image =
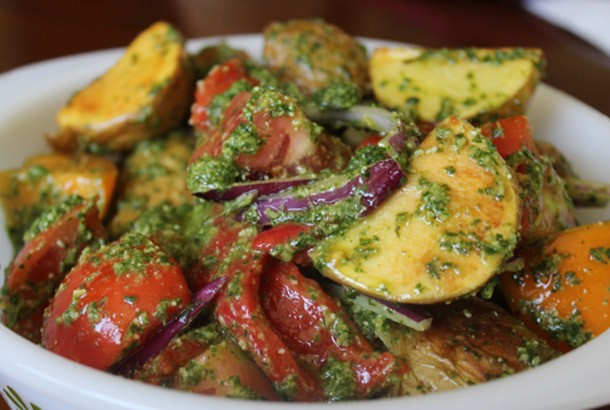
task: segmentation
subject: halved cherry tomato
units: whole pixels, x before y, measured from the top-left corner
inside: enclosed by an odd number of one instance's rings
[[[64,213],[25,244],[11,264],[7,272],[5,289],[10,300],[4,316],[5,323],[23,336],[36,343],[40,342],[40,326],[42,322],[42,313],[66,273],[76,262],[83,249],[88,245],[106,236],[106,232],[99,219],[96,200],[94,198],[75,202],[70,200],[50,212]],[[66,206],[66,210],[60,209]]]
[[[255,96],[249,92],[241,92],[233,98],[225,111],[220,125],[209,132],[195,150],[190,160],[191,164],[199,158],[208,157],[218,158],[221,154],[224,146],[231,136],[240,126],[249,128],[263,141],[255,153],[237,153],[235,160],[237,166],[248,173],[249,179],[261,179],[265,177],[281,177],[301,174],[305,169],[316,173],[326,168],[337,172],[346,165],[350,152],[349,148],[337,139],[326,134],[312,135],[313,127],[301,109],[290,98],[272,90],[270,96],[261,97],[263,102],[254,101],[255,110],[247,115],[244,110]],[[285,105],[291,108],[289,113],[279,115],[273,112],[274,105]]]
[[[192,107],[190,123],[197,130],[204,133],[213,127],[209,119],[209,107],[214,97],[227,91],[232,84],[239,80],[244,79],[253,85],[257,85],[258,81],[248,75],[242,60],[235,58],[214,67],[205,78],[197,82],[195,97],[195,102]]]
[[[573,205],[567,194],[564,184],[553,168],[550,162],[541,157],[534,141],[531,124],[526,116],[521,115],[502,119],[484,125],[481,129],[482,134],[491,140],[502,157],[507,159],[516,176],[519,183],[523,189],[523,200],[521,224],[521,235],[523,243],[533,243],[545,238],[561,230],[575,226],[576,222]],[[512,156],[520,152],[521,156]]]
[[[323,290],[317,282],[302,275],[294,263],[270,262],[264,274],[261,289],[262,296],[261,303],[267,317],[289,348],[318,370],[331,358],[343,362],[350,363],[356,388],[355,396],[359,398],[371,397],[373,393],[379,392],[388,386],[388,379],[391,375],[398,374],[406,370],[397,358],[388,352],[382,353],[376,352],[368,341],[338,303]],[[338,398],[328,397],[332,400]]]
[[[145,237],[137,234],[127,234],[117,241],[84,255],[79,262],[66,276],[45,314],[42,341],[43,346],[49,350],[75,361],[99,369],[108,370],[130,350],[147,338],[158,326],[170,319],[188,305],[191,296],[182,273],[176,262],[166,256],[157,245]]]

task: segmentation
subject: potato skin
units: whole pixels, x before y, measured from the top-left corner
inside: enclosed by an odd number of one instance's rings
[[[264,57],[270,69],[277,74],[284,80],[294,82],[304,94],[309,95],[318,90],[324,88],[334,81],[356,83],[363,93],[367,88],[368,80],[366,51],[355,39],[334,25],[318,20],[293,20],[283,23],[275,22],[268,25],[264,31],[265,44],[264,49]]]
[[[83,89],[77,92],[59,112],[56,119],[59,129],[57,133],[48,135],[47,139],[54,148],[64,151],[73,151],[79,149],[107,151],[123,151],[132,149],[138,142],[157,136],[178,126],[186,117],[192,98],[192,91],[194,84],[194,74],[180,35],[173,27],[164,22],[157,22],[144,31],[132,42],[119,60],[110,70]]]
[[[424,393],[449,390],[483,382],[515,373],[537,365],[558,356],[558,353],[506,311],[493,303],[474,297],[427,307],[433,318],[432,326],[422,333],[394,323],[388,323],[377,333],[391,352],[407,361],[412,370],[411,374],[403,380],[399,388],[399,395]]]

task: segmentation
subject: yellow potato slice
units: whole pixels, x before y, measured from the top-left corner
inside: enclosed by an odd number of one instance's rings
[[[116,213],[113,217],[109,226],[110,232],[113,237],[118,237],[129,229],[133,221],[137,219],[143,212],[165,203],[175,206],[191,202],[195,199],[186,186],[186,171],[188,160],[194,148],[194,137],[184,132],[176,131],[166,137],[140,143],[126,158],[121,169],[116,199],[117,207]]]
[[[416,114],[417,118],[422,121],[433,122],[439,121],[450,115],[457,115],[465,119],[488,120],[494,118],[523,114],[527,103],[541,77],[544,64],[543,52],[537,49],[508,48],[492,49],[444,49],[434,50],[412,47],[414,48],[380,48],[375,50],[371,57],[369,68],[374,94],[380,102],[389,107]]]
[[[48,136],[48,140],[55,148],[66,151],[72,151],[79,148],[96,149],[107,151],[128,150],[141,141],[161,134],[177,126],[186,117],[192,99],[193,75],[183,43],[181,35],[171,25],[159,21],[141,33],[130,45],[115,65],[102,76],[83,89],[77,92],[59,112],[56,119],[59,129],[57,133]]]
[[[118,169],[112,161],[104,157],[84,154],[75,157],[61,153],[52,153],[29,157],[20,168],[7,170],[0,172],[0,202],[4,211],[8,233],[16,250],[23,246],[23,234],[37,217],[48,207],[57,205],[73,194],[86,198],[97,198],[97,203],[100,213],[100,218],[104,218],[108,211],[113,197],[118,174]]]
[[[479,131],[467,122],[455,117],[450,117],[440,124],[422,142],[411,162],[406,184],[394,193],[371,214],[357,221],[343,233],[324,240],[310,254],[315,264],[327,277],[367,294],[392,301],[415,303],[434,303],[448,300],[474,292],[486,283],[499,269],[503,261],[510,256],[517,242],[521,206],[518,188],[509,169],[491,142],[482,136]]]

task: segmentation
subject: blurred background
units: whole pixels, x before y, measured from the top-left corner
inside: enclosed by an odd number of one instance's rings
[[[141,31],[155,21],[163,19],[172,23],[188,38],[236,33],[258,33],[270,20],[284,20],[292,18],[319,17],[336,24],[351,34],[409,42],[431,47],[486,46],[514,46],[539,47],[545,51],[549,62],[546,82],[584,101],[610,116],[610,56],[575,34],[575,30],[566,30],[569,24],[557,26],[529,11],[536,11],[536,2],[551,16],[556,10],[572,16],[584,27],[610,42],[610,32],[602,33],[610,21],[610,0],[530,0],[521,2],[514,0],[323,0],[294,1],[290,0],[113,0],[95,1],[73,0],[0,0],[0,72],[45,59],[99,49],[125,46]],[[592,26],[595,18],[601,27]]]

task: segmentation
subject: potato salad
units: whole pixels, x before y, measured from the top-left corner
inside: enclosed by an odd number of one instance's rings
[[[610,220],[581,226],[573,213],[577,206],[606,206],[610,198],[609,184],[581,179],[554,145],[538,142],[527,116],[528,101],[544,76],[546,63],[543,50],[523,48],[431,49],[407,45],[369,49],[337,26],[316,18],[269,23],[263,30],[262,60],[220,41],[197,50],[187,48],[181,33],[168,22],[157,22],[138,35],[110,69],[73,94],[56,115],[57,129],[45,135],[51,153],[30,157],[19,168],[0,171],[0,196],[8,234],[15,250],[0,295],[0,318],[5,326],[44,349],[89,367],[146,383],[194,393],[252,400],[330,402],[426,394],[470,386],[538,366],[590,341],[610,327]]]

